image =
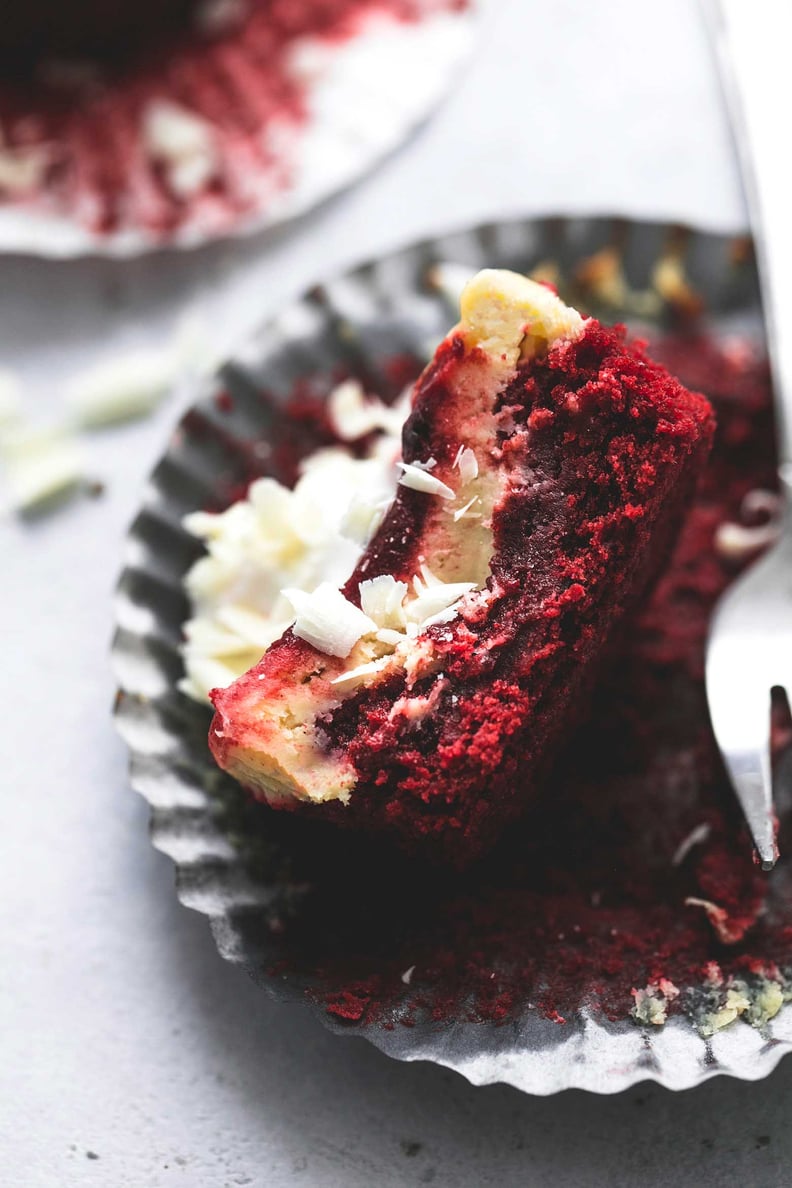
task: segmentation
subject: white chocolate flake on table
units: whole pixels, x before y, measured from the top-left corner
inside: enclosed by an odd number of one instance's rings
[[[59,505],[66,496],[93,490],[96,484],[89,483],[83,453],[74,431],[102,428],[150,415],[183,377],[203,375],[217,366],[218,356],[210,331],[194,310],[180,319],[169,340],[162,347],[128,350],[99,361],[72,376],[63,387],[57,421],[45,426],[25,416],[23,387],[17,374],[0,367],[0,465],[10,497],[7,501],[12,510],[41,512]]]
[[[118,355],[97,364],[74,376],[67,385],[65,393],[66,402],[79,426],[83,428],[95,428],[146,416],[154,410],[175,382],[180,369],[180,362],[175,352],[168,350],[140,350]]]
[[[63,501],[77,492],[85,481],[84,461],[76,438],[64,425],[32,426],[21,422],[5,426],[0,434],[0,457],[11,510],[22,514],[42,511]]]
[[[0,429],[0,455],[4,462],[11,464],[21,463],[42,454],[52,447],[57,446],[72,435],[67,425],[61,422],[35,423],[19,418],[14,418]]]

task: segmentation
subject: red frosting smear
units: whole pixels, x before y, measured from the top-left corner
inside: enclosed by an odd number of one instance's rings
[[[38,182],[24,192],[0,191],[0,200],[15,201],[77,220],[95,234],[134,229],[165,237],[188,222],[206,231],[221,232],[252,212],[258,212],[290,182],[296,146],[307,117],[305,83],[291,67],[290,58],[296,43],[307,36],[338,44],[356,35],[369,20],[383,17],[402,22],[417,21],[427,14],[466,9],[468,0],[250,0],[240,5],[240,17],[210,33],[197,31],[193,7],[185,2],[163,6],[159,24],[141,16],[136,25],[135,54],[119,57],[115,44],[97,58],[76,61],[74,41],[55,40],[53,57],[32,51],[28,40],[24,64],[14,75],[5,56],[0,74],[0,128],[6,148],[39,148],[47,164]],[[144,112],[151,102],[165,98],[206,120],[214,131],[219,163],[215,176],[200,193],[185,199],[172,193],[160,168],[145,151],[141,130]],[[54,57],[65,45],[72,57],[68,64]],[[34,30],[45,25],[38,6],[32,18]],[[107,41],[106,30],[98,30],[91,43]]]
[[[652,344],[652,352],[689,386],[707,392],[717,409],[718,427],[713,453],[672,560],[648,602],[623,636],[598,687],[588,720],[570,741],[541,799],[491,856],[464,876],[439,871],[360,839],[248,803],[241,826],[252,866],[281,893],[269,916],[279,975],[295,979],[334,1016],[355,1025],[409,1025],[421,1019],[508,1021],[533,1008],[561,1025],[585,1005],[613,1020],[627,1017],[635,1001],[631,991],[668,978],[680,991],[668,1010],[695,1012],[696,995],[714,994],[715,978],[792,972],[792,821],[787,804],[779,802],[781,863],[769,877],[758,870],[734,796],[726,780],[708,723],[702,671],[706,627],[713,604],[741,567],[716,552],[713,535],[720,522],[740,520],[742,499],[750,489],[775,487],[775,457],[768,369],[749,345],[678,336]],[[778,714],[777,750],[790,739],[788,715]],[[685,902],[693,897],[714,905],[715,913]],[[699,840],[684,849],[694,829]]]

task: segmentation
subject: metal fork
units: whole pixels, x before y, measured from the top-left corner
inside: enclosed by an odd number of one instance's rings
[[[711,624],[706,657],[706,687],[713,730],[765,871],[772,869],[778,856],[775,840],[770,745],[772,689],[782,689],[792,699],[792,186],[785,186],[785,139],[780,114],[787,75],[792,15],[774,0],[708,0],[705,8],[712,25],[739,155],[755,240],[776,403],[780,487],[783,504],[778,541],[727,590],[717,606]]]

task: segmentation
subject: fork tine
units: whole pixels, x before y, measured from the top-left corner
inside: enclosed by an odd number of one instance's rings
[[[762,868],[767,871],[772,870],[777,859],[772,801],[772,779],[769,743],[761,748],[737,753],[733,750],[724,757],[761,861]]]
[[[759,691],[747,681],[738,689],[735,684],[735,674],[740,672],[736,655],[729,655],[730,649],[716,646],[711,648],[707,659],[706,676],[707,692],[712,726],[723,760],[731,778],[764,870],[772,870],[777,859],[774,825],[770,736],[771,726],[771,695],[769,687]]]

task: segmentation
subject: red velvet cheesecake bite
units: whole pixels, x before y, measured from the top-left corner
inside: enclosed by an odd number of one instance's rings
[[[342,591],[324,583],[313,592],[288,591],[296,622],[243,677],[211,694],[216,710],[208,739],[217,762],[262,801],[355,827],[395,834],[402,843],[464,865],[489,846],[527,803],[585,698],[613,632],[664,563],[710,445],[714,420],[706,398],[690,393],[618,331],[584,318],[547,288],[511,272],[483,271],[466,286],[459,321],[416,384],[403,436],[402,474],[396,496]]]

